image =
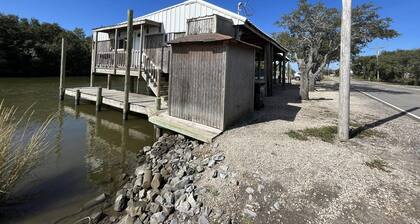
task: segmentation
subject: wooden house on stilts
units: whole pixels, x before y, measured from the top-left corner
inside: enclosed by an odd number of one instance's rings
[[[130,72],[131,82],[130,111],[143,113],[149,115],[149,121],[162,128],[169,129],[200,140],[208,142],[218,134],[237,121],[253,111],[259,104],[258,99],[262,96],[271,96],[273,83],[285,83],[286,58],[287,50],[244,17],[209,3],[203,0],[190,0],[134,19],[132,24],[133,30],[131,39],[127,37],[127,22],[93,29],[92,64],[90,87],[86,90],[80,89],[81,93],[76,93],[76,89],[66,89],[65,94],[75,96],[82,93],[81,98],[89,98],[89,94],[95,94],[95,75],[107,75],[107,88],[102,90],[102,103],[121,108],[121,102],[111,102],[112,94],[117,94],[112,88],[112,77],[126,74],[126,56],[131,55]],[[151,110],[155,102],[149,98],[144,98],[146,103],[139,103],[143,98],[138,94],[141,81],[145,83],[152,97],[158,98],[158,110]],[[132,40],[132,52],[127,54],[127,40]],[[139,97],[137,101],[131,98]]]

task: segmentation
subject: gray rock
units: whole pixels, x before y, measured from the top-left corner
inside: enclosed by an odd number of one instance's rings
[[[219,208],[217,208],[213,210],[212,213],[212,217],[215,219],[219,219],[223,214],[223,210]]]
[[[155,199],[154,201],[157,203],[162,205],[164,202],[164,198],[160,195],[158,195]]]
[[[247,187],[245,191],[249,194],[253,194],[254,192],[253,188],[249,187]]]
[[[222,165],[218,168],[221,170],[227,172],[229,168],[227,165]]]
[[[273,205],[276,210],[279,210],[280,208],[280,203],[279,202],[275,202],[274,205]]]
[[[149,146],[145,146],[144,148],[143,146],[143,151],[144,153],[149,152],[152,148]]]
[[[254,218],[258,215],[256,213],[246,208],[243,210],[244,217],[245,216],[250,218]]]
[[[151,183],[151,187],[154,189],[159,189],[161,187],[163,180],[162,176],[159,172],[158,174],[155,174]]]
[[[178,224],[177,220],[176,219],[172,219],[170,223],[171,224]]]
[[[155,200],[155,199],[159,194],[160,193],[156,190],[149,190],[147,193],[147,197],[146,195],[147,200],[151,202]]]
[[[199,216],[198,221],[199,224],[209,224],[209,222],[207,218],[207,217],[204,216],[204,215],[200,215],[202,216]]]
[[[173,205],[164,204],[162,207],[162,211],[166,214],[169,215],[173,213],[175,209]]]
[[[210,159],[207,165],[209,168],[213,167],[215,165],[216,161],[214,159]]]
[[[217,178],[218,174],[218,171],[217,170],[213,170],[212,173],[212,178]]]
[[[143,182],[143,188],[145,189],[149,189],[151,187],[152,175],[152,171],[150,169],[146,169],[145,171],[144,169]]]
[[[260,184],[259,185],[258,183],[257,190],[260,194],[264,188],[264,186]]]
[[[204,168],[200,165],[199,164],[196,168],[197,173],[200,173],[204,171]]]
[[[149,211],[153,213],[156,213],[161,211],[162,209],[161,205],[160,205],[156,203],[152,202],[148,204],[149,208]]]
[[[193,195],[194,194],[190,194],[187,198],[186,200],[191,206],[193,208],[197,207],[197,204],[195,199]]]
[[[167,216],[164,212],[157,212],[159,213],[154,213],[150,218],[150,224],[160,224],[164,222]]]
[[[127,197],[123,194],[121,194],[117,196],[115,200],[114,206],[114,210],[118,212],[119,212],[125,209],[127,201]]]
[[[136,177],[143,176],[144,172],[144,166],[140,166],[135,169],[135,173]]]
[[[181,202],[177,208],[176,206],[176,210],[178,210],[180,212],[184,213],[188,213],[189,209],[190,211],[191,205],[186,201],[182,202]]]
[[[226,172],[221,171],[219,173],[219,177],[223,179],[225,179],[229,176],[228,175]]]
[[[143,184],[143,175],[139,175],[139,177],[138,175],[134,183],[134,186],[142,186]]]
[[[166,192],[163,194],[163,198],[164,198],[166,203],[172,205],[173,205],[175,201],[175,197],[173,193],[171,192]]]
[[[225,158],[226,157],[222,154],[221,153],[217,154],[212,157],[212,160],[215,160],[217,162],[223,161]]]
[[[128,214],[124,216],[118,223],[119,224],[134,224],[134,218],[130,217]]]
[[[173,187],[177,189],[184,189],[184,187],[188,184],[192,182],[192,177],[190,176],[186,176],[188,177],[185,177],[181,180],[176,182],[176,183],[173,184]]]
[[[148,190],[143,189],[139,191],[138,194],[139,199],[142,199],[146,197],[147,191]]]

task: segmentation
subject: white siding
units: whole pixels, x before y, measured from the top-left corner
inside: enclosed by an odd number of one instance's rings
[[[147,19],[162,23],[163,25],[163,30],[165,33],[178,32],[186,32],[186,28],[187,20],[191,18],[202,17],[211,15],[216,14],[226,18],[231,19],[235,25],[242,24],[245,22],[246,18],[201,0],[191,0],[180,4],[160,10],[156,12],[140,17],[136,18],[135,20]]]

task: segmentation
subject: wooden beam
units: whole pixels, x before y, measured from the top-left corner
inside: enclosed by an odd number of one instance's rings
[[[285,86],[286,80],[286,62],[283,58],[282,65],[282,70],[281,74],[282,80],[282,85]]]
[[[61,53],[60,76],[59,93],[59,96],[60,100],[64,100],[65,90],[65,83],[66,65],[66,40],[63,36],[62,40]]]
[[[273,56],[273,52],[272,54],[273,49],[272,45],[269,43],[268,42],[265,46],[264,51],[264,66],[265,74],[266,88],[266,92],[267,96],[272,96],[272,76],[273,70],[272,66]]]
[[[111,74],[107,74],[107,89],[111,89],[112,87],[112,78],[111,80],[112,76]]]
[[[96,32],[94,34],[95,36],[95,40],[93,46],[94,50],[93,48],[93,65],[91,70],[90,81],[90,87],[93,87],[94,83],[94,73],[96,72],[97,56],[97,49],[98,37],[98,33]]]
[[[118,29],[115,29],[114,36],[114,56],[113,54],[114,60],[114,75],[118,74],[117,73],[117,58],[118,42]]]
[[[124,100],[123,115],[123,119],[126,120],[128,119],[129,107],[129,98],[130,78],[131,62],[133,35],[133,12],[132,10],[128,10],[127,17],[128,15],[127,36],[127,42],[126,57],[126,61],[125,66],[126,64],[126,69],[124,87]]]

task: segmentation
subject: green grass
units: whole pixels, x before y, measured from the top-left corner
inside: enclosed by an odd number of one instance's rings
[[[325,127],[315,128],[309,128],[302,130],[295,131],[293,130],[287,132],[286,134],[291,138],[299,140],[304,141],[308,140],[309,137],[312,137],[317,138],[325,142],[333,143],[336,137],[337,131],[337,127],[335,126],[323,126]]]
[[[384,161],[380,159],[374,159],[368,162],[364,162],[366,163],[364,164],[372,169],[376,169],[386,172],[392,172],[386,168],[389,167],[387,162]]]
[[[286,134],[291,138],[299,140],[304,141],[308,140],[308,138],[298,131],[290,130],[292,131],[288,131]]]

